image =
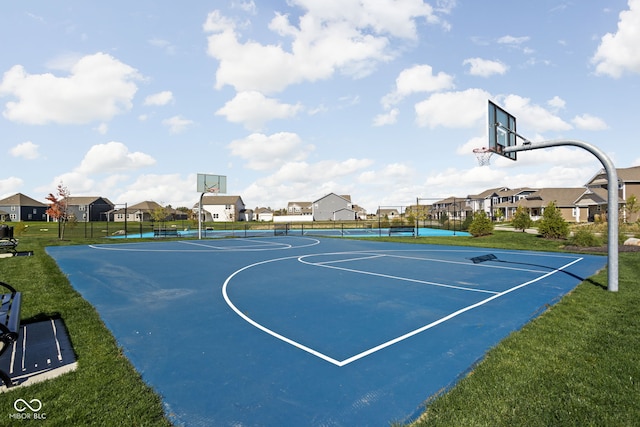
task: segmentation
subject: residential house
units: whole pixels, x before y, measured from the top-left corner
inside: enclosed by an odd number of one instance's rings
[[[402,218],[401,212],[398,209],[394,208],[378,208],[376,212],[376,217],[379,219],[383,219],[391,221]]]
[[[203,221],[208,222],[223,222],[246,221],[246,208],[244,203],[239,195],[220,195],[216,196],[206,196],[202,198]],[[198,207],[197,204],[194,208],[197,212]]]
[[[156,202],[152,201],[144,201],[139,203],[114,210],[107,213],[109,220],[116,222],[122,222],[126,221],[135,222],[139,222],[156,220],[157,214],[162,214],[162,220],[167,221],[174,220],[187,219],[187,215],[183,212],[170,208],[162,206]]]
[[[355,213],[357,221],[358,220],[366,220],[367,218],[367,213],[366,209],[357,205],[353,205],[352,209]]]
[[[634,208],[630,210],[626,205],[634,196],[637,204],[640,204],[640,166],[633,167],[616,169],[619,181],[619,191],[620,203],[624,205],[621,214],[622,220],[628,222],[634,222],[640,220],[640,212],[633,212]],[[602,190],[607,190],[608,186],[607,174],[604,170],[600,170],[586,185],[587,189],[598,195],[604,195],[605,203],[596,203],[589,208],[589,218],[591,219],[605,210],[607,205],[607,196],[606,191],[602,193]]]
[[[576,207],[576,202],[585,192],[585,188],[542,188],[528,195],[524,198],[498,204],[494,207],[504,213],[504,220],[509,221],[513,219],[519,205],[527,209],[532,220],[540,220],[544,214],[544,210],[552,201],[560,212],[565,221],[572,222],[580,222],[580,211]]]
[[[70,197],[66,198],[67,208],[68,215],[80,222],[99,221],[105,221],[109,212],[113,211],[115,205],[107,199],[103,197],[93,196],[88,197]]]
[[[460,220],[466,217],[467,213],[467,205],[466,198],[453,196],[440,200],[434,202],[431,207],[431,218],[439,220],[446,218],[452,220]]]
[[[268,208],[265,207],[255,208],[254,212],[256,216],[256,220],[259,221],[267,221],[265,222],[273,221],[274,215],[272,210]]]
[[[287,215],[313,215],[312,202],[288,202],[287,211]]]
[[[43,221],[47,219],[46,211],[49,207],[46,204],[35,200],[21,193],[17,193],[13,195],[0,200],[0,210],[6,214],[2,215],[9,220],[18,222],[23,221]]]
[[[334,193],[330,193],[311,203],[314,221],[324,221],[329,220],[334,221],[355,220],[356,216],[356,212],[353,209],[353,205],[351,202],[351,197],[348,195],[343,195],[341,196]]]

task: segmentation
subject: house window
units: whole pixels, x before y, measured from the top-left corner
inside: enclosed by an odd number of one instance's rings
[[[37,209],[35,207],[33,210],[33,214],[36,214],[37,213]]]
[[[219,218],[219,214],[217,213],[215,213],[212,215],[214,219],[218,219]]]

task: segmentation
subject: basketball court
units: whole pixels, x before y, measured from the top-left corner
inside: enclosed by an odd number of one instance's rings
[[[454,385],[497,343],[546,310],[579,283],[606,265],[606,257],[558,253],[547,253],[310,237],[273,236],[247,239],[180,240],[47,248],[76,290],[95,307],[142,378],[161,395],[168,416],[176,425],[355,426],[376,426],[413,421],[424,409],[425,400]]]

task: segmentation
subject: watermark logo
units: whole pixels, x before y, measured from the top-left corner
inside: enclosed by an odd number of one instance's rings
[[[10,419],[23,419],[46,420],[46,413],[39,412],[42,410],[43,406],[42,402],[38,399],[32,399],[28,401],[24,399],[20,398],[14,401],[14,409],[18,412],[14,413],[8,415]]]

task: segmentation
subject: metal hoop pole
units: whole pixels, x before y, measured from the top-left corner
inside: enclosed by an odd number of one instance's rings
[[[524,144],[517,146],[505,147],[503,152],[515,152],[567,145],[580,147],[590,152],[600,160],[607,174],[608,186],[608,287],[608,291],[614,292],[618,292],[618,260],[619,256],[618,239],[618,212],[619,208],[618,183],[617,171],[612,161],[603,151],[591,144],[577,140],[552,140],[533,143],[526,140]]]

